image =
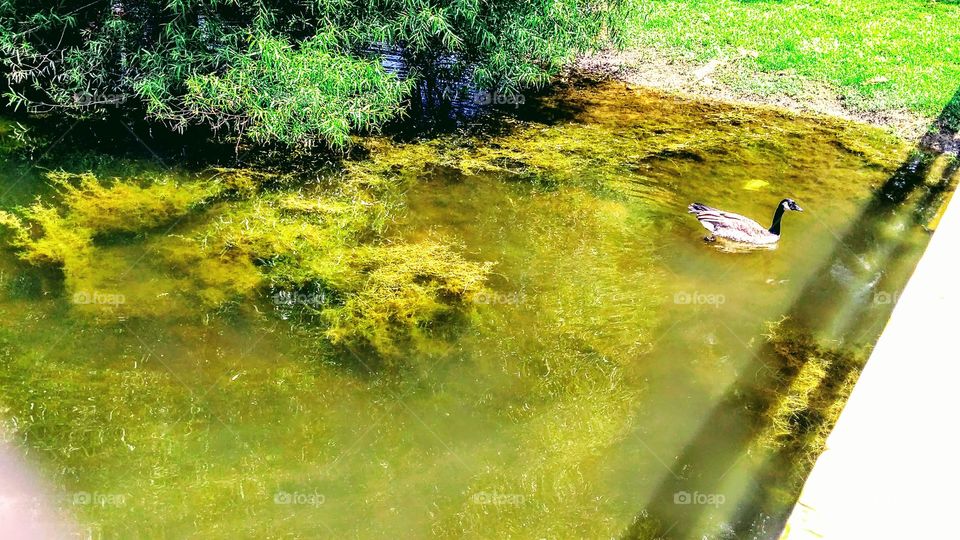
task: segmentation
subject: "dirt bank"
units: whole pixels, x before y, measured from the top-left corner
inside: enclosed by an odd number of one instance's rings
[[[762,105],[779,107],[798,112],[830,115],[883,127],[903,138],[916,141],[925,147],[940,151],[960,153],[960,134],[944,130],[936,118],[930,118],[905,109],[872,111],[861,110],[849,105],[837,91],[826,84],[810,80],[791,71],[772,73],[746,72],[741,61],[750,55],[751,51],[741,51],[737,57],[719,57],[703,64],[676,58],[668,58],[653,51],[627,50],[601,52],[583,57],[576,64],[575,71],[593,76],[618,79],[628,84],[727,101],[745,102]],[[745,78],[751,78],[750,84],[741,84]]]

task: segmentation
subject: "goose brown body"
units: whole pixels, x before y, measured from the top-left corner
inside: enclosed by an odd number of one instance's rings
[[[739,214],[728,212],[707,206],[700,203],[694,203],[688,206],[688,212],[694,214],[702,226],[710,232],[713,236],[736,242],[758,245],[769,245],[778,242],[780,238],[780,224],[784,211],[803,211],[792,199],[784,199],[778,206],[773,219],[773,223],[770,228],[766,228],[754,220]]]

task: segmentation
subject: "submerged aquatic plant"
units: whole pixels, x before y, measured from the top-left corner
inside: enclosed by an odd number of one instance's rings
[[[753,443],[751,452],[768,456],[768,465],[766,473],[778,479],[768,484],[776,487],[768,489],[766,497],[779,507],[792,503],[815,462],[826,447],[826,441],[858,379],[865,361],[866,351],[835,348],[824,345],[808,332],[787,328],[785,319],[769,325],[767,338],[774,352],[775,389],[769,391],[768,405],[759,417],[763,426]]]
[[[233,195],[238,198],[250,198],[274,183],[280,180],[280,175],[270,172],[253,169],[243,169],[235,168],[215,167],[209,170],[213,175],[208,179],[215,184],[217,193],[221,195]]]
[[[150,184],[144,187],[133,181],[115,179],[106,185],[91,173],[73,174],[60,171],[47,173],[47,178],[60,195],[60,204],[57,208],[40,201],[19,210],[20,217],[4,212],[3,224],[14,231],[13,245],[21,249],[21,257],[32,263],[50,263],[63,264],[70,255],[89,251],[93,237],[119,233],[143,232],[171,222],[185,215],[211,195],[211,190],[195,185],[180,185],[172,181]]]
[[[75,226],[55,208],[37,203],[29,207],[21,209],[20,216],[6,212],[0,212],[0,224],[4,225],[10,235],[8,242],[20,251],[19,255],[23,260],[36,265],[51,264],[61,266],[66,264],[68,260],[76,260],[85,256],[92,248],[93,230]]]
[[[349,346],[368,345],[385,358],[400,355],[401,345],[423,345],[433,326],[470,310],[472,297],[485,290],[485,281],[492,264],[467,261],[448,246],[437,242],[401,243],[376,243],[368,241],[382,225],[383,211],[382,205],[320,195],[311,197],[282,194],[263,197],[230,207],[204,231],[200,244],[206,247],[209,256],[236,270],[238,264],[248,265],[262,277],[262,285],[277,294],[299,295],[307,291],[323,291],[325,300],[296,305],[304,316],[319,314],[327,326],[325,336],[333,343]]]
[[[75,307],[95,314],[158,315],[158,299],[173,292],[206,310],[218,310],[232,303],[255,302],[264,291],[295,293],[308,290],[324,290],[330,301],[300,303],[293,307],[300,320],[320,324],[320,335],[336,345],[369,347],[384,358],[398,358],[408,347],[427,348],[439,325],[464,318],[472,308],[471,298],[483,291],[492,264],[467,261],[449,246],[439,242],[381,242],[379,237],[392,204],[385,185],[371,183],[369,178],[342,182],[335,188],[313,193],[263,190],[277,175],[255,171],[217,169],[209,180],[182,184],[166,178],[151,183],[119,178],[105,183],[91,173],[73,174],[60,171],[46,175],[60,196],[55,205],[40,200],[14,213],[0,213],[0,225],[9,230],[8,242],[23,260],[35,265],[52,265],[63,271],[67,293],[83,300]],[[87,298],[103,291],[130,290],[124,279],[129,270],[105,253],[115,245],[117,234],[145,236],[148,248],[176,273],[173,278],[156,278],[157,290],[146,290],[134,301],[91,305]],[[168,234],[187,213],[202,209],[194,223],[179,234]],[[168,312],[173,315],[183,306],[168,303]],[[157,235],[160,226],[169,226]]]
[[[33,265],[54,267],[62,270],[66,291],[76,311],[86,313],[97,319],[102,315],[119,316],[137,310],[139,315],[156,317],[162,310],[162,303],[148,292],[128,304],[123,293],[118,292],[120,283],[133,267],[118,259],[103,253],[104,245],[98,240],[109,240],[117,235],[145,234],[162,226],[171,226],[216,193],[215,185],[182,185],[169,178],[151,182],[138,179],[114,179],[105,183],[91,173],[73,174],[60,171],[48,173],[47,178],[60,197],[56,205],[40,200],[0,216],[0,220],[8,231],[7,243],[16,250],[21,259]]]
[[[784,184],[784,177],[771,175],[768,163],[789,153],[796,140],[816,141],[817,150],[798,158],[798,165],[821,166],[818,155],[840,152],[856,157],[865,169],[891,172],[905,159],[910,147],[889,133],[829,119],[796,116],[783,111],[710,103],[680,104],[677,97],[607,83],[583,88],[562,88],[538,105],[548,110],[555,100],[587,101],[591,104],[569,121],[539,123],[518,121],[502,132],[421,141],[405,145],[383,137],[366,137],[362,141],[371,154],[361,162],[349,161],[345,165],[352,174],[378,180],[444,177],[449,181],[486,173],[529,186],[536,192],[550,192],[561,186],[585,187],[595,192],[611,193],[659,202],[671,194],[661,186],[689,170],[691,164],[710,162],[713,166],[736,168],[740,175],[757,174],[746,190]],[[820,178],[790,179],[800,188],[806,182],[823,182]],[[771,134],[769,125],[789,125],[787,129]]]
[[[171,181],[140,186],[137,182],[117,179],[106,185],[91,173],[75,174],[60,172],[50,172],[47,177],[60,194],[60,206],[51,206],[39,200],[30,206],[19,209],[20,217],[4,212],[3,223],[15,232],[11,243],[20,250],[21,258],[35,264],[52,263],[62,265],[69,259],[91,251],[94,237],[120,233],[143,232],[167,224],[185,215],[211,195],[209,190],[199,186],[183,186]]]
[[[359,342],[367,343],[384,356],[393,357],[402,353],[401,344],[411,345],[416,349],[422,349],[429,341],[432,326],[470,311],[477,296],[485,291],[485,281],[493,265],[489,262],[477,263],[467,261],[443,244],[427,242],[363,247],[343,264],[349,269],[346,290],[339,291],[345,299],[343,305],[327,308],[322,315],[330,323],[326,335],[335,344]]]
[[[215,187],[199,184],[180,184],[168,179],[143,186],[134,181],[116,179],[107,185],[91,173],[75,174],[59,171],[47,173],[47,178],[60,193],[66,219],[77,227],[88,229],[97,235],[116,233],[133,233],[145,231],[167,224],[183,216],[216,193]]]

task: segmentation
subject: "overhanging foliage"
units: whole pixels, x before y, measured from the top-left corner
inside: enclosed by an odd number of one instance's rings
[[[227,0],[117,0],[112,2],[7,0],[0,2],[0,48],[10,104],[36,111],[58,110],[81,115],[97,114],[111,107],[143,107],[151,118],[167,121],[176,128],[203,123],[258,142],[345,145],[351,131],[376,127],[401,111],[413,86],[435,76],[467,77],[478,87],[508,92],[543,84],[576,54],[615,37],[626,6],[622,0],[543,0],[522,2],[467,0],[293,0],[275,2]],[[374,50],[397,50],[411,70],[404,78],[386,72]]]

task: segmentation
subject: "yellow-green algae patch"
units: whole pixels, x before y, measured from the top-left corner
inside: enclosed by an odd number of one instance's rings
[[[122,318],[129,315],[154,316],[169,313],[171,305],[162,295],[185,284],[159,275],[155,281],[141,279],[140,273],[132,271],[144,253],[131,254],[115,247],[112,240],[118,234],[147,233],[162,226],[171,226],[218,193],[215,185],[182,184],[168,178],[157,181],[136,178],[102,181],[90,173],[74,174],[52,171],[45,176],[60,196],[54,204],[39,200],[12,213],[4,212],[1,217],[11,246],[15,248],[20,258],[34,265],[48,265],[60,269],[64,276],[64,288],[76,311],[93,317]]]
[[[687,176],[705,169],[723,175],[735,173],[740,179],[728,189],[751,191],[789,179],[796,188],[831,181],[835,156],[842,155],[859,160],[863,178],[882,178],[884,172],[891,172],[911,153],[910,144],[880,129],[826,117],[802,116],[775,109],[748,107],[705,101],[694,101],[610,83],[587,89],[568,89],[545,101],[547,110],[555,100],[589,103],[569,120],[545,123],[515,122],[502,132],[490,135],[448,137],[401,144],[384,137],[367,137],[363,143],[370,152],[369,158],[344,164],[352,175],[376,180],[442,177],[449,181],[465,175],[488,173],[528,184],[541,190],[573,185],[628,195],[658,204],[674,195],[667,184],[679,178],[692,183],[698,179]],[[815,176],[797,176],[774,165],[786,155],[790,155],[793,170],[821,171]],[[851,195],[863,186],[851,184]],[[791,153],[799,145],[805,149],[803,153]],[[673,201],[683,207],[691,201]]]
[[[767,336],[773,351],[771,358],[774,379],[765,396],[767,404],[760,417],[761,428],[753,442],[749,453],[768,459],[766,471],[770,481],[765,491],[770,500],[763,502],[773,508],[793,503],[803,483],[826,444],[826,440],[833,428],[862,371],[868,352],[831,347],[821,343],[808,332],[790,329],[785,320],[769,325]]]
[[[326,334],[334,344],[366,342],[381,354],[397,357],[405,351],[426,349],[432,342],[425,326],[426,322],[441,322],[473,310],[474,300],[485,291],[485,280],[493,264],[489,263],[478,264],[466,262],[447,246],[432,242],[364,247],[339,264],[350,281],[339,289],[342,294],[346,293],[343,305],[323,310],[323,316],[330,323]],[[398,335],[404,339],[403,343],[397,343]]]
[[[433,327],[472,310],[471,298],[482,291],[491,264],[468,262],[449,247],[438,242],[394,243],[378,241],[388,209],[358,182],[344,180],[338,189],[311,193],[260,190],[273,176],[250,171],[217,169],[210,179],[181,184],[171,180],[152,182],[116,179],[104,183],[92,174],[49,173],[48,178],[60,194],[54,206],[40,200],[15,214],[1,213],[0,218],[21,258],[35,265],[52,265],[63,270],[66,291],[77,310],[96,316],[118,317],[172,315],[189,311],[189,303],[213,311],[232,303],[255,302],[258,296],[286,292],[300,297],[323,292],[322,299],[294,303],[296,310],[319,314],[328,339],[335,344],[368,346],[384,357],[400,356],[400,344],[426,346]],[[136,268],[144,257],[158,257],[165,269],[146,281]],[[130,246],[118,240],[116,234],[136,234],[146,237]],[[180,228],[176,226],[191,213],[197,214]],[[156,230],[163,225],[177,232]]]
[[[4,211],[3,222],[12,234],[12,244],[21,250],[21,257],[32,263],[64,264],[72,257],[88,253],[91,249],[93,238],[114,233],[130,233],[146,231],[174,221],[182,217],[213,194],[211,190],[195,185],[180,185],[172,181],[140,185],[135,181],[115,179],[106,185],[91,173],[73,174],[61,172],[47,173],[47,178],[60,194],[57,208],[39,200],[29,207],[20,209],[20,218]]]
[[[53,172],[46,175],[50,181],[60,192],[60,200],[67,220],[75,227],[91,230],[96,236],[114,233],[132,233],[147,231],[181,218],[201,203],[217,193],[213,186],[198,184],[179,184],[171,180],[152,183],[142,186],[130,181],[115,180],[106,186],[91,173],[72,174],[63,172]]]

